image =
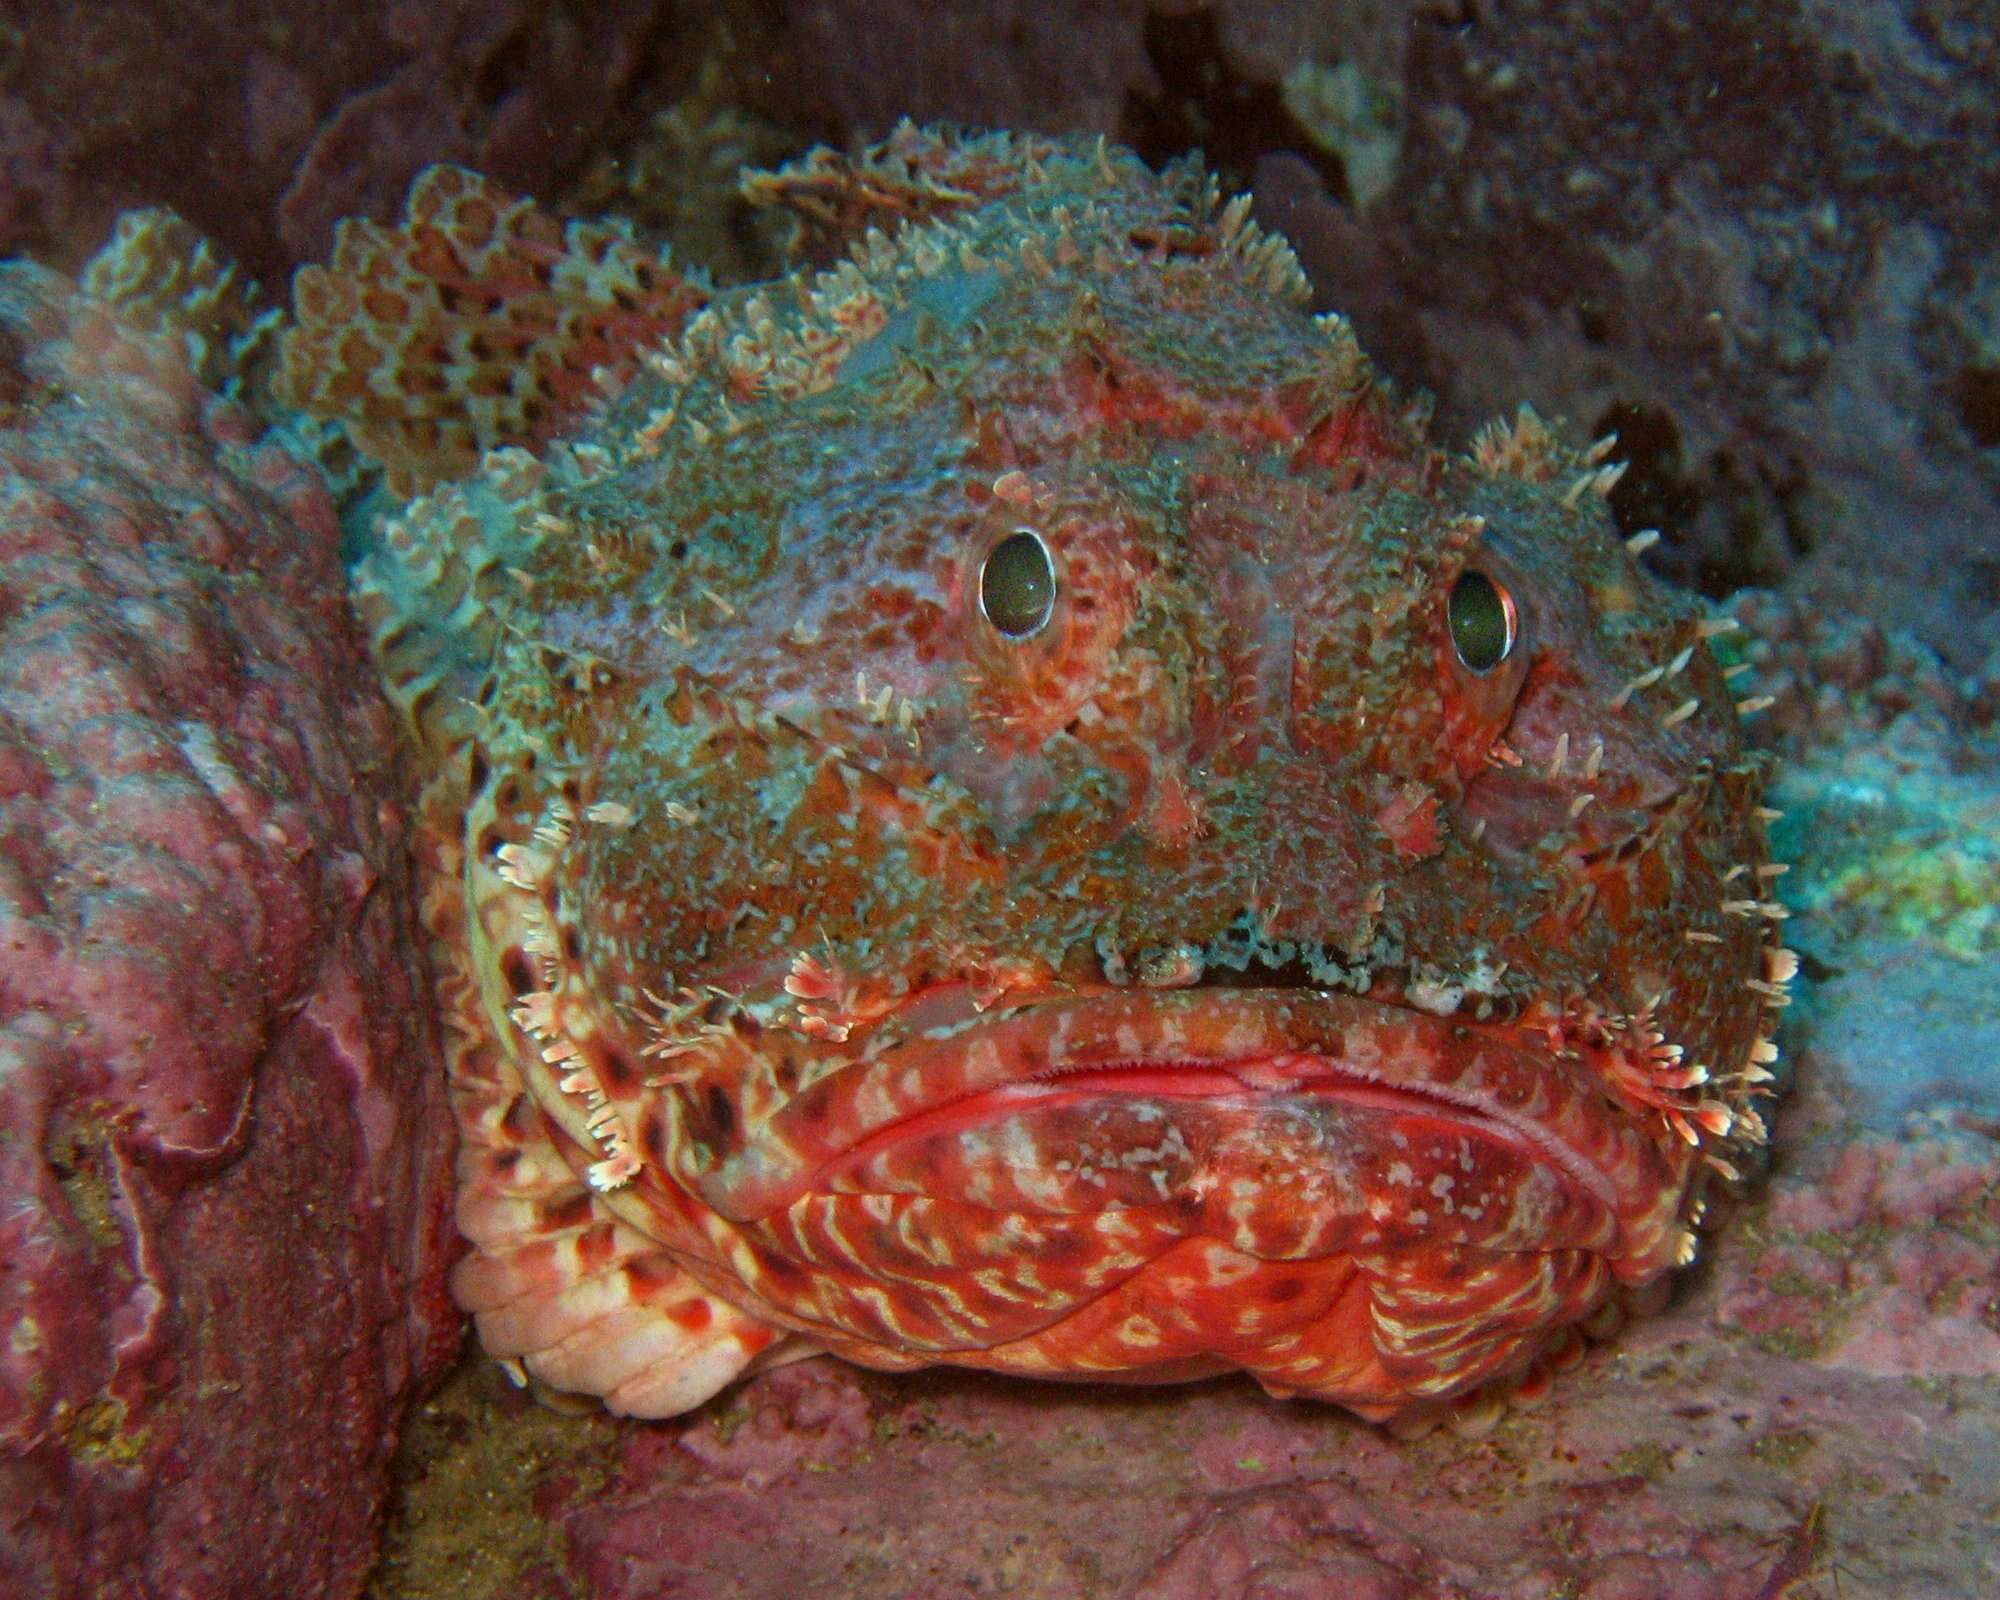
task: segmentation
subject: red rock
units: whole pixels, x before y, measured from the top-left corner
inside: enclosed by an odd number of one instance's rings
[[[459,1327],[441,1288],[448,1243],[448,1146],[435,1044],[418,996],[388,721],[346,619],[331,502],[315,476],[194,387],[178,351],[133,334],[49,273],[21,266],[0,272],[0,1069],[0,1494],[0,1591],[10,1595],[353,1595],[373,1558],[389,1460],[405,1404],[451,1354]]]

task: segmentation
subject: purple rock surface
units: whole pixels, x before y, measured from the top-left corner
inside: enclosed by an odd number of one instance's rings
[[[518,188],[548,187],[573,170],[626,109],[636,84],[649,74],[671,76],[683,52],[671,9],[655,0],[609,0],[581,7],[542,0],[467,0],[447,6],[394,0],[105,0],[83,7],[57,0],[20,0],[0,16],[0,251],[26,250],[51,263],[73,268],[100,243],[121,208],[170,204],[274,285],[296,261],[321,255],[340,216],[394,210],[413,172],[431,160],[473,163]]]
[[[376,1553],[378,1511],[403,1409],[454,1351],[459,1320],[446,1299],[449,1134],[437,1057],[406,922],[408,874],[387,717],[344,611],[332,504],[317,477],[192,383],[177,348],[136,335],[42,268],[0,267],[0,1329],[0,1593],[15,1597],[352,1595]]]

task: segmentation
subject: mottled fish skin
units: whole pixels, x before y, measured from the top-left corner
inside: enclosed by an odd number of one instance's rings
[[[459,1292],[494,1355],[640,1416],[686,1410],[755,1366],[825,1350],[880,1369],[947,1363],[1049,1377],[1168,1381],[1240,1367],[1267,1387],[1405,1423],[1539,1377],[1594,1322],[1692,1258],[1704,1184],[1758,1141],[1771,1027],[1794,961],[1777,943],[1760,783],[1696,606],[1643,571],[1615,534],[1603,498],[1617,471],[1521,416],[1453,454],[1374,375],[1342,319],[1310,316],[1293,258],[1190,162],[1158,174],[1104,144],[903,131],[877,152],[752,181],[852,251],[826,271],[712,297],[568,442],[497,450],[391,522],[359,586],[387,679],[434,762],[425,844],[463,1134]]]

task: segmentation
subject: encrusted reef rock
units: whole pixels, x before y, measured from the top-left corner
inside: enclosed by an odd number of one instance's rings
[[[449,1138],[436,1053],[405,930],[406,872],[385,712],[345,616],[332,506],[318,478],[193,382],[179,347],[133,331],[49,272],[17,264],[0,272],[0,1329],[0,1590],[10,1596],[350,1596],[372,1562],[389,1458],[407,1400],[449,1358],[459,1325],[444,1296]]]

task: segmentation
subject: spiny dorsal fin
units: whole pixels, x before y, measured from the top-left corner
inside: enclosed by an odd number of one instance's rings
[[[852,155],[821,147],[774,171],[746,173],[741,192],[754,205],[790,210],[799,224],[792,252],[810,265],[830,265],[874,229],[892,235],[905,226],[957,215],[1029,188],[1044,177],[1046,164],[1073,160],[1090,148],[1087,142],[1027,134],[973,132],[940,126],[920,127],[906,119],[886,138]],[[1115,181],[1119,165],[1135,158],[1099,141],[1107,181]]]
[[[641,354],[675,332],[708,298],[708,290],[610,224],[560,220],[462,167],[432,166],[412,184],[402,225],[391,227],[358,218],[341,223],[331,264],[300,269],[294,284],[295,325],[282,340],[279,396],[310,414],[343,422],[357,448],[386,466],[391,487],[404,495],[468,473],[486,450],[508,445],[540,446],[571,428],[635,371]]]
[[[176,338],[186,350],[190,372],[206,387],[257,406],[264,400],[282,313],[265,299],[257,282],[207,237],[176,213],[163,207],[123,212],[111,239],[89,260],[81,283],[86,293],[117,308],[122,319],[134,327]]]

